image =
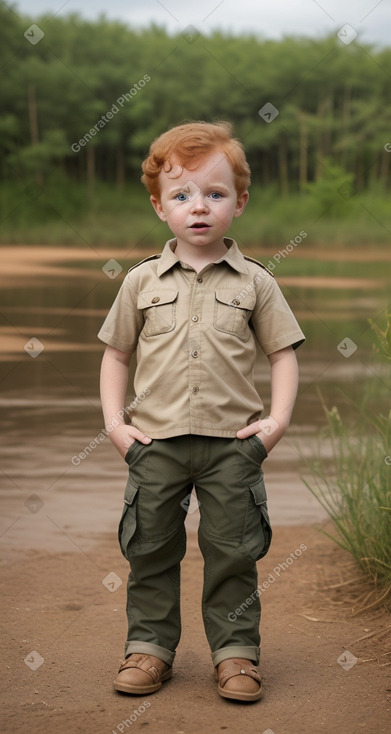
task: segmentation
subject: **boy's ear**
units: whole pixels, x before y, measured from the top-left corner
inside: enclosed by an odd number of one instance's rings
[[[246,191],[239,195],[238,194],[237,200],[236,209],[235,207],[234,217],[239,217],[243,212],[248,202],[249,198],[249,193],[250,192]]]
[[[159,217],[162,221],[166,221],[166,216],[161,205],[161,203],[155,196],[151,195],[150,198],[151,203],[155,211]]]

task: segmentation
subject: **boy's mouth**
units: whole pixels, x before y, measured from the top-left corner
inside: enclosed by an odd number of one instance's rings
[[[193,224],[192,224],[190,228],[197,229],[205,228],[209,228],[210,225],[207,224],[203,222],[197,222]]]

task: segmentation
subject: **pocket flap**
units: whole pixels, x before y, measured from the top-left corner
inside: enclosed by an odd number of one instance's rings
[[[132,482],[129,478],[125,489],[124,501],[125,503],[126,504],[130,506],[132,505],[136,497],[137,493],[139,489],[139,486],[132,483]]]
[[[248,486],[251,491],[256,505],[266,504],[267,500],[267,497],[265,485],[263,478],[261,478],[256,482]]]
[[[226,305],[236,308],[240,308],[248,310],[253,310],[256,302],[256,298],[254,293],[249,293],[243,289],[243,291],[235,290],[231,289],[217,289],[215,292],[216,300]]]
[[[176,299],[178,295],[178,290],[168,289],[160,290],[162,289],[153,289],[155,290],[143,291],[138,294],[137,304],[137,308],[141,310],[147,308],[173,303]]]

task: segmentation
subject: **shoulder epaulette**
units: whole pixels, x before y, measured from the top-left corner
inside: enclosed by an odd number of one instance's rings
[[[274,274],[262,263],[248,256],[244,256],[244,259],[250,261],[264,269],[270,275],[274,278]]]
[[[130,272],[135,268],[142,264],[151,260],[159,259],[161,256],[161,254],[156,254],[145,258],[128,269],[130,270],[126,271],[129,273]]]

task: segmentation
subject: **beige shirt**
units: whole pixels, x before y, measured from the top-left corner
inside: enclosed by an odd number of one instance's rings
[[[225,437],[235,437],[238,429],[259,419],[264,405],[254,386],[253,376],[257,340],[266,356],[290,345],[296,348],[304,341],[304,336],[275,279],[264,266],[241,253],[235,241],[225,237],[227,252],[219,260],[206,266],[197,274],[194,269],[179,260],[175,253],[176,239],[168,241],[161,254],[146,259],[131,268],[98,335],[103,342],[125,353],[137,352],[137,364],[134,382],[136,398],[132,403],[130,418],[133,425],[152,438],[167,438],[185,434]]]

